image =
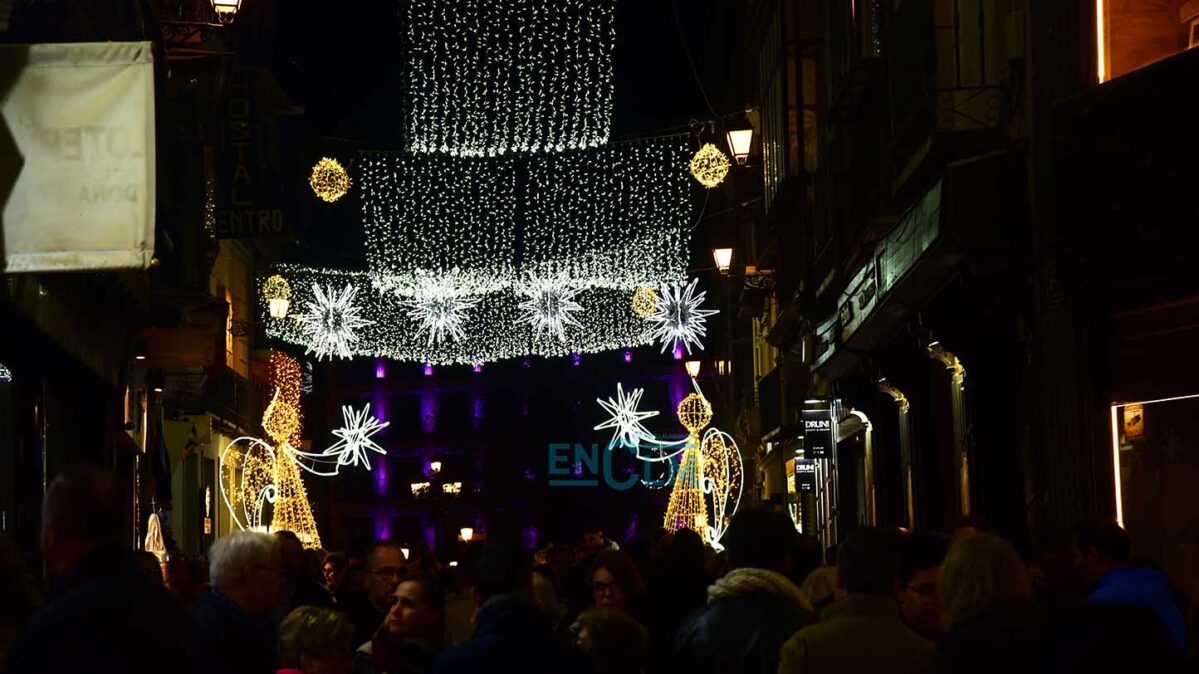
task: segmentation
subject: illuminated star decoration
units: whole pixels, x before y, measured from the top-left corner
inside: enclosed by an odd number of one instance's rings
[[[419,331],[428,333],[428,346],[440,345],[443,341],[461,341],[465,335],[463,328],[467,317],[466,311],[476,305],[479,300],[447,293],[439,293],[421,296],[406,302],[409,317],[419,322]]]
[[[639,447],[643,441],[653,441],[655,436],[645,428],[641,421],[657,415],[657,411],[642,412],[637,410],[644,390],[637,387],[626,397],[622,385],[618,383],[617,397],[606,400],[597,399],[598,403],[611,415],[608,420],[594,427],[594,430],[614,429],[613,437],[609,444],[609,450],[619,443],[627,447]]]
[[[342,407],[344,424],[342,428],[333,430],[333,434],[340,439],[323,452],[324,456],[336,456],[338,466],[357,466],[360,460],[365,469],[371,469],[368,450],[385,455],[386,451],[370,438],[388,426],[390,422],[381,422],[370,414],[369,402],[360,412],[347,405]]]
[[[307,353],[315,353],[318,360],[329,357],[351,358],[351,346],[359,339],[355,331],[359,328],[372,325],[373,321],[367,320],[360,315],[360,308],[354,304],[358,289],[347,283],[339,293],[331,285],[326,289],[314,283],[312,287],[314,300],[308,302],[306,313],[298,317],[308,343]]]
[[[524,314],[517,323],[528,323],[535,326],[538,338],[544,331],[556,337],[561,342],[566,342],[566,327],[570,325],[578,327],[583,325],[571,314],[581,311],[583,307],[573,299],[579,291],[556,285],[545,284],[531,289],[531,297],[518,305]]]
[[[661,340],[662,352],[682,341],[689,355],[692,344],[702,351],[703,347],[700,338],[706,336],[706,317],[719,313],[718,310],[699,309],[707,293],[701,292],[694,294],[698,279],[694,279],[686,286],[663,286],[660,300],[656,310],[647,320],[654,324],[652,335],[654,339]]]

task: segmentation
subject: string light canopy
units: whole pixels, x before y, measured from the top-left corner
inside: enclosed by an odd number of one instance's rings
[[[714,144],[706,143],[698,150],[692,158],[689,164],[689,168],[692,175],[700,184],[709,189],[716,187],[721,184],[730,169],[731,165],[727,157]]]
[[[408,151],[470,157],[496,156],[515,153],[554,152],[605,145],[609,138],[613,105],[613,55],[615,43],[615,0],[407,0],[401,49],[407,107],[403,124]]]
[[[351,180],[347,171],[336,159],[324,157],[315,164],[309,176],[309,184],[315,194],[324,201],[330,203],[336,202],[348,192],[351,186]]]
[[[581,290],[596,287],[632,289],[663,283],[681,283],[686,279],[691,223],[690,182],[683,168],[689,153],[686,137],[624,143],[549,156],[466,159],[437,156],[410,156],[384,153],[364,154],[359,162],[368,268],[402,294],[412,295],[428,275],[448,277],[460,293],[475,296],[507,288],[521,288],[542,279],[555,279],[568,288]]]
[[[602,288],[581,289],[571,297],[581,308],[568,314],[580,324],[564,330],[565,341],[521,319],[527,312],[519,306],[530,298],[511,287],[477,295],[459,295],[476,301],[465,311],[458,336],[448,335],[430,343],[430,331],[423,319],[412,316],[411,285],[366,273],[283,265],[276,270],[293,285],[293,302],[300,304],[314,302],[316,289],[351,287],[355,292],[353,304],[358,310],[357,316],[368,323],[354,330],[354,341],[346,340],[348,357],[361,356],[384,357],[397,361],[427,363],[433,365],[476,364],[529,356],[560,357],[575,353],[586,354],[651,344],[651,324],[629,311],[628,291]],[[311,349],[312,340],[308,323],[290,320],[264,321],[266,336]]]

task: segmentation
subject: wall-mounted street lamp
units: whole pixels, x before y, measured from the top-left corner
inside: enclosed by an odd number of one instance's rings
[[[751,151],[754,132],[753,127],[747,123],[731,127],[726,132],[727,141],[731,153],[739,166],[746,166]]]
[[[685,362],[685,367],[687,372],[692,379],[697,378],[700,372],[701,366],[701,361],[697,360],[690,360]]]
[[[734,250],[732,247],[713,248],[713,257],[717,268],[721,274],[727,275],[730,269]]]
[[[474,531],[472,527],[462,527],[460,530],[460,537],[464,542],[468,543],[472,540]]]
[[[219,22],[223,24],[228,24],[232,22],[240,8],[241,0],[211,0],[214,11]]]
[[[442,466],[442,461],[431,461],[430,464],[430,469],[435,476],[440,473]]]

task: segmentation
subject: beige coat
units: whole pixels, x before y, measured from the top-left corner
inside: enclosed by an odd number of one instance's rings
[[[902,622],[896,601],[890,597],[866,594],[851,594],[827,607],[820,622],[800,630],[785,643],[781,651],[779,674],[922,674],[927,671],[935,655],[935,645],[908,629]]]

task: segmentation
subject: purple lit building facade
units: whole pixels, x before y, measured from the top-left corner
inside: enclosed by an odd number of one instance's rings
[[[393,539],[415,547],[422,543],[446,557],[453,554],[461,527],[472,527],[476,539],[487,539],[502,531],[505,539],[539,546],[554,538],[571,540],[580,535],[584,522],[597,524],[621,538],[637,523],[652,526],[661,516],[669,490],[637,486],[621,492],[602,484],[583,495],[576,489],[549,486],[548,450],[551,442],[605,448],[611,433],[592,429],[605,418],[595,399],[614,396],[616,384],[646,389],[641,408],[661,411],[648,427],[664,436],[677,437],[680,431],[673,409],[693,389],[681,361],[650,348],[549,359],[534,359],[470,366],[436,366],[371,359],[318,366],[316,406],[312,438],[329,437],[341,418],[341,407],[370,405],[373,415],[391,424],[375,438],[387,451],[387,456],[371,455],[372,469],[348,468],[319,492],[318,521],[329,549],[361,550],[374,540]],[[613,475],[624,480],[640,468],[629,453],[619,449],[611,458]]]

